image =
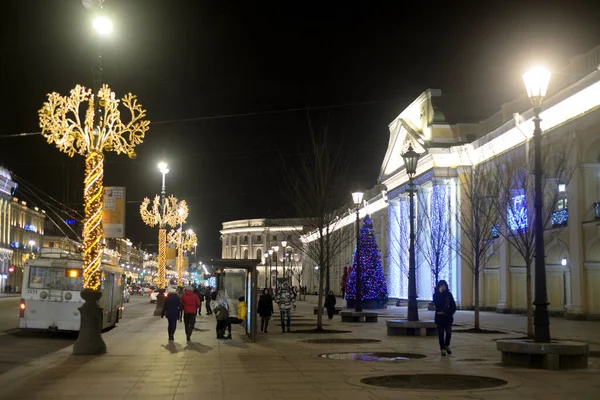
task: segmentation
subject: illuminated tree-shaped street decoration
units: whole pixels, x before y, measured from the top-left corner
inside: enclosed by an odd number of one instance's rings
[[[48,142],[56,145],[58,149],[71,157],[75,154],[85,156],[84,205],[85,216],[83,232],[84,246],[83,251],[84,289],[98,290],[101,282],[101,240],[103,236],[102,221],[103,193],[103,170],[104,152],[126,153],[131,159],[135,158],[134,147],[142,142],[150,122],[145,119],[147,113],[138,102],[136,97],[130,93],[120,100],[116,99],[114,94],[107,85],[103,85],[96,96],[83,86],[77,85],[66,97],[54,92],[48,95],[48,100],[38,112],[41,132]],[[125,108],[131,119],[126,123],[121,120],[119,105]]]
[[[188,207],[185,200],[180,201],[172,195],[165,199],[164,203],[164,207],[161,207],[161,198],[157,195],[152,202],[146,197],[140,207],[140,214],[144,223],[151,227],[158,226],[159,230],[158,245],[159,249],[158,256],[158,285],[159,289],[165,289],[166,285],[166,262],[167,226],[174,227],[180,223],[184,223],[188,216]]]
[[[177,244],[178,251],[177,262],[177,273],[178,285],[183,286],[183,252],[191,250],[197,242],[197,237],[195,233],[190,229],[184,232],[181,226],[179,229],[170,231],[168,237],[168,242],[172,244]]]

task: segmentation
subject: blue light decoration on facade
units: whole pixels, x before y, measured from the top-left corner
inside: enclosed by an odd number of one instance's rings
[[[500,228],[498,224],[496,224],[491,227],[491,235],[493,239],[499,238],[500,236]]]
[[[17,248],[17,250],[20,246],[19,242],[15,241],[13,241],[13,243],[12,241],[10,245],[11,247],[12,248]]]
[[[518,195],[512,198],[512,204],[507,207],[507,216],[509,228],[513,231],[524,230],[528,229],[528,214],[526,200],[526,195]]]
[[[595,219],[598,220],[600,219],[600,202],[596,202],[594,203],[595,215]]]
[[[76,225],[77,223],[77,221],[73,219],[65,219],[64,222],[68,225]]]
[[[372,221],[369,215],[366,215],[360,234],[359,238],[361,270],[362,296],[363,302],[376,302],[382,307],[387,302],[388,296],[387,286],[383,270],[380,251],[377,244]],[[355,254],[354,261],[349,273],[346,299],[355,299],[356,273],[356,252]]]
[[[27,231],[37,233],[37,227],[33,225],[28,224],[23,228]]]
[[[568,213],[567,209],[561,209],[563,210],[559,210],[552,213],[551,222],[553,227],[557,227],[566,225],[568,220]]]

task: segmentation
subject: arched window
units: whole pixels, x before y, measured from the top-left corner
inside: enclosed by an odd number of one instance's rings
[[[248,249],[245,249],[243,255],[243,259],[248,259]]]
[[[258,249],[256,253],[256,259],[260,261],[262,260],[262,250],[260,249]]]

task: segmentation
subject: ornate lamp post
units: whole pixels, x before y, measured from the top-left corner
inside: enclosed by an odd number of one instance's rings
[[[410,231],[409,235],[410,240],[409,251],[409,270],[408,303],[408,313],[407,317],[408,321],[419,321],[418,312],[416,281],[415,239],[414,216],[414,193],[415,193],[413,181],[416,172],[417,164],[420,156],[421,155],[414,151],[411,143],[406,152],[402,155],[405,164],[406,172],[409,178],[408,188],[410,200],[410,210],[409,215]]]
[[[177,271],[178,286],[183,286],[183,271],[183,253],[191,249],[193,245],[197,240],[196,234],[190,229],[184,232],[181,228],[177,230],[172,230],[169,234],[169,243],[178,244]]]
[[[269,257],[269,288],[273,287],[272,286],[272,261],[273,249],[269,249],[268,251]]]
[[[48,99],[38,113],[41,131],[48,143],[54,143],[60,151],[72,156],[76,153],[85,157],[84,200],[84,210],[85,216],[83,232],[84,241],[83,254],[84,282],[81,296],[86,302],[80,309],[81,322],[79,335],[73,350],[73,354],[100,354],[106,352],[106,346],[101,337],[102,312],[97,302],[103,294],[99,290],[101,282],[101,274],[100,270],[102,249],[103,165],[105,151],[127,154],[131,158],[135,158],[134,147],[142,142],[150,122],[145,120],[146,112],[138,102],[136,96],[129,93],[119,101],[107,85],[100,86],[101,67],[95,72],[94,81],[99,90],[93,92],[79,84],[66,97],[54,92],[48,95]],[[121,120],[119,105],[125,108],[131,118],[128,123]],[[107,24],[100,24],[103,30],[99,33],[107,33]]]
[[[269,256],[267,251],[264,255],[263,253],[264,261],[265,279],[265,289],[268,285],[268,281],[267,264],[267,260]]]
[[[353,202],[356,207],[356,274],[355,285],[356,283],[355,292],[355,312],[362,312],[362,287],[361,276],[362,272],[361,267],[359,239],[360,233],[360,218],[359,216],[360,206],[362,202],[364,194],[365,193],[357,191],[357,192],[352,193]]]
[[[157,306],[154,312],[155,316],[161,315],[164,299],[164,294],[166,287],[166,258],[167,226],[175,227],[180,219],[179,210],[181,209],[186,210],[186,219],[188,207],[185,201],[178,201],[177,197],[171,196],[163,199],[156,195],[151,205],[149,199],[145,198],[140,207],[140,214],[142,219],[145,224],[152,227],[159,226],[158,247],[158,279],[159,295],[157,298]]]
[[[278,279],[278,255],[279,247],[280,246],[276,245],[272,247],[272,248],[274,252],[275,265],[276,271],[276,288],[277,290],[279,286]]]
[[[541,67],[536,67],[524,74],[523,78],[527,92],[533,106],[535,127],[533,135],[534,145],[534,175],[535,197],[534,201],[535,213],[534,227],[535,233],[535,296],[534,303],[535,307],[534,314],[534,342],[550,342],[550,337],[547,294],[544,243],[544,229],[542,216],[543,198],[542,184],[541,139],[542,133],[540,125],[541,120],[540,115],[541,105],[546,94],[551,74],[548,69]]]
[[[282,246],[283,255],[282,266],[282,270],[283,280],[285,283],[286,279],[285,262],[286,261],[287,253],[287,242],[288,241],[284,240],[281,242]]]

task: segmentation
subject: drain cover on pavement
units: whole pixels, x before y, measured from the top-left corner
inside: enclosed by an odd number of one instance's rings
[[[331,353],[321,354],[320,357],[329,359],[340,360],[363,361],[380,361],[384,362],[391,361],[402,361],[412,359],[416,359],[425,358],[426,356],[421,354],[409,353],[380,352],[365,352],[353,353],[350,352],[346,353]]]
[[[443,390],[443,391],[485,389],[502,386],[509,382],[500,379],[482,376],[447,374],[407,374],[405,375],[388,375],[364,378],[361,383],[380,387],[398,389]]]
[[[378,343],[382,340],[368,339],[353,339],[333,338],[331,339],[317,339],[305,340],[304,343],[321,344],[357,344]]]

